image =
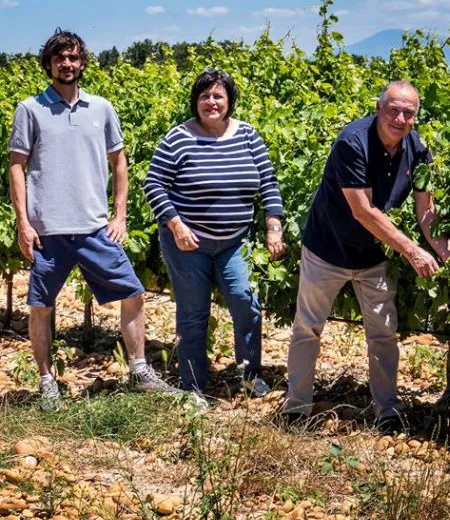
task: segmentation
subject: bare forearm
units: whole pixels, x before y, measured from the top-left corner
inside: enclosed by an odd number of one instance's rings
[[[33,262],[34,260],[34,247],[41,249],[42,245],[39,237],[35,229],[30,225],[27,214],[26,203],[25,169],[27,161],[27,157],[22,154],[12,152],[11,156],[10,173],[10,184],[11,196],[16,214],[18,231],[18,243],[24,257]]]
[[[110,159],[112,164],[113,174],[113,201],[114,199],[113,208],[114,216],[116,219],[125,220],[127,213],[128,187],[128,174],[126,157],[124,152],[121,150],[110,155]]]
[[[381,211],[374,207],[366,210],[355,216],[359,223],[364,226],[367,230],[379,240],[401,254],[408,258],[413,252],[415,248],[417,248],[416,244],[400,231]]]
[[[10,188],[11,196],[16,216],[18,227],[30,224],[29,223],[27,214],[26,197],[25,173],[22,166],[23,165],[15,164],[10,167]]]
[[[125,168],[125,173],[121,172],[116,172],[113,188],[114,202],[113,209],[115,218],[121,218],[126,219],[127,211],[128,187],[128,179],[126,170]]]
[[[431,276],[437,271],[439,267],[433,256],[417,245],[405,235],[377,208],[372,205],[372,189],[361,189],[344,188],[343,193],[351,209],[353,217],[375,237],[386,244],[406,258],[419,276]]]
[[[440,258],[445,262],[449,256],[450,246],[449,239],[444,237],[432,238],[430,231],[432,226],[435,222],[439,221],[439,216],[436,214],[433,203],[430,207],[421,214],[418,214],[418,220],[423,234],[430,245]]]

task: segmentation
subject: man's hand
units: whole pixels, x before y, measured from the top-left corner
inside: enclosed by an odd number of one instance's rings
[[[187,225],[183,223],[179,217],[173,217],[167,224],[174,237],[177,247],[182,251],[193,251],[198,249],[199,238],[195,235]]]
[[[42,249],[42,245],[39,237],[35,229],[30,225],[28,224],[23,226],[19,226],[18,231],[18,243],[23,256],[31,262],[34,262],[34,253],[33,248],[35,245],[38,249]]]
[[[267,231],[267,246],[271,254],[270,260],[273,261],[277,260],[283,256],[285,249],[285,245],[283,241],[283,235],[282,231]]]
[[[433,256],[419,246],[415,246],[413,250],[409,254],[405,254],[405,256],[418,275],[425,277],[430,277],[434,275],[439,268],[437,263]]]
[[[126,219],[114,217],[108,225],[107,229],[106,234],[109,238],[115,242],[122,243],[126,236]]]

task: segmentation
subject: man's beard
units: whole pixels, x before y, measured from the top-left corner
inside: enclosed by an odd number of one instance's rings
[[[72,77],[66,79],[65,77],[61,77],[59,76],[54,78],[55,81],[61,84],[66,85],[71,85],[77,82],[80,77],[80,74],[73,74]]]

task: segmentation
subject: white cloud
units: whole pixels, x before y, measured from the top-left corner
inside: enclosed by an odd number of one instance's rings
[[[142,41],[146,39],[153,40],[157,40],[161,37],[156,33],[144,33],[142,34],[137,34],[133,36],[128,37],[128,39],[134,42],[137,41]]]
[[[145,8],[145,12],[150,15],[155,15],[165,13],[165,10],[163,6],[149,6]]]
[[[445,9],[450,9],[450,4],[449,0],[419,0],[419,4],[425,6],[434,6],[436,7],[441,6]]]
[[[401,13],[403,24],[411,24],[415,27],[424,27],[424,24],[433,24],[432,30],[441,30],[438,26],[444,26],[450,15],[450,0],[397,0],[392,2],[386,1],[378,7],[385,13],[385,20],[393,24],[398,24],[398,17]],[[390,13],[396,17],[389,16]]]
[[[0,9],[3,9],[14,8],[18,6],[19,6],[19,2],[14,0],[0,0]]]
[[[225,15],[229,13],[229,9],[227,7],[219,6],[209,8],[199,7],[195,9],[187,9],[186,11],[188,14],[201,16],[206,17],[212,17]]]
[[[254,11],[253,14],[255,16],[261,16],[270,17],[274,18],[277,17],[281,18],[286,17],[303,16],[307,14],[316,14],[319,12],[319,8],[316,6],[305,8],[297,8],[293,9],[289,8],[284,8],[272,7],[266,8],[260,11]]]
[[[244,26],[240,26],[239,30],[240,30],[241,33],[249,34],[254,33],[260,33],[266,29],[266,26],[262,25],[260,26],[250,26],[252,27]]]
[[[334,14],[339,17],[340,16],[345,16],[349,14],[349,11],[344,9],[340,10],[337,10]]]
[[[382,9],[389,10],[389,11],[404,10],[409,10],[416,9],[417,7],[413,2],[398,0],[400,1],[389,2],[385,2],[382,7]]]
[[[257,12],[254,14],[267,16],[272,17],[289,17],[293,16],[302,15],[305,13],[305,9],[299,9],[279,8],[267,8],[262,11]]]
[[[433,9],[428,9],[417,12],[411,13],[410,16],[412,18],[424,19],[424,18],[428,19],[432,19],[441,17],[443,15],[440,11]]]
[[[169,32],[176,32],[181,30],[182,29],[178,26],[174,24],[173,24],[166,27],[165,30]]]
[[[450,10],[450,0],[396,0],[389,2],[390,1],[383,2],[381,9],[389,11],[410,11],[415,17],[419,17],[421,13],[428,12],[430,9],[435,12],[438,10],[445,11]]]

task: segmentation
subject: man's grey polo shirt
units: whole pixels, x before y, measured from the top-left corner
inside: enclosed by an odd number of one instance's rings
[[[30,223],[40,235],[92,233],[107,224],[108,202],[107,198],[108,166],[107,153],[123,149],[123,138],[118,118],[111,104],[102,97],[90,95],[80,89],[78,101],[71,107],[57,92],[53,87],[49,86],[44,92],[19,103],[15,113],[9,150],[28,155],[27,176],[27,212]]]

